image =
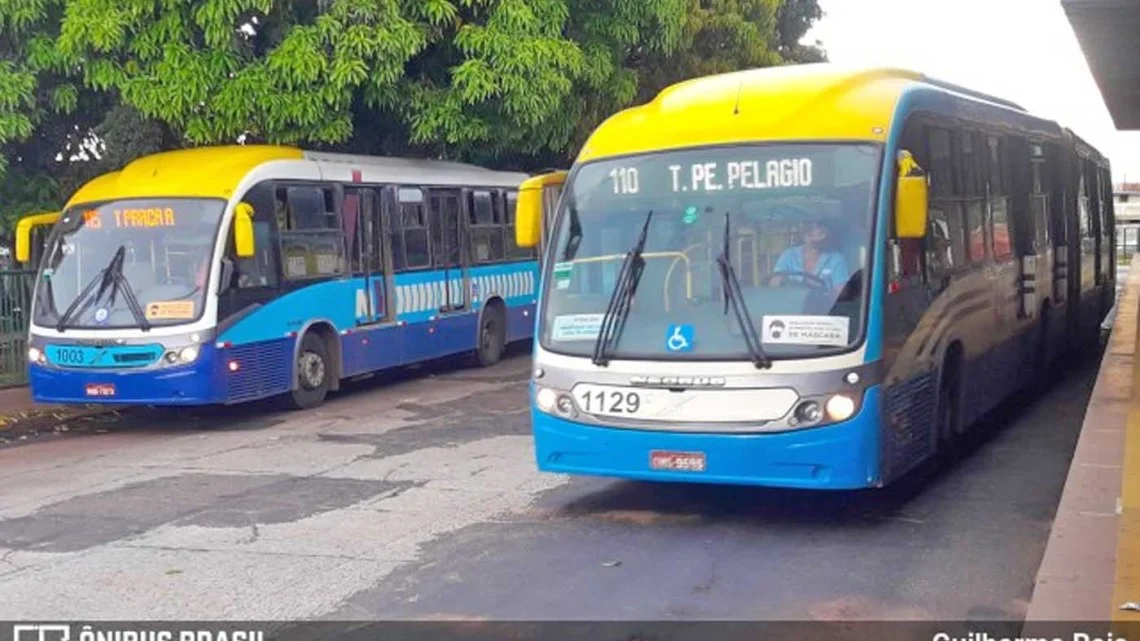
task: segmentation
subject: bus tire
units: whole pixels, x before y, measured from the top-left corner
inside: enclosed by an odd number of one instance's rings
[[[479,364],[484,367],[488,367],[497,363],[501,358],[506,346],[506,315],[504,305],[497,300],[488,304],[483,311],[479,321],[480,325],[477,339],[476,358]]]
[[[325,342],[316,333],[308,332],[303,337],[295,365],[296,377],[293,388],[289,395],[290,405],[296,409],[309,409],[319,406],[324,402],[330,387],[331,363]]]
[[[947,443],[953,440],[964,431],[961,422],[960,402],[961,396],[960,360],[956,350],[952,350],[947,356],[943,364],[939,384],[937,408],[937,426],[939,442]]]

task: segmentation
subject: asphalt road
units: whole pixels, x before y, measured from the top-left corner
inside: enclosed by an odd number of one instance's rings
[[[987,422],[961,451],[888,490],[835,494],[640,483],[539,474],[535,471],[525,403],[526,355],[487,369],[441,370],[360,383],[314,412],[276,413],[260,407],[191,413],[156,412],[125,419],[109,432],[0,448],[0,618],[79,619],[509,618],[514,619],[1019,619],[1025,610],[1095,373],[1095,363],[1083,366],[1039,398],[1019,399]]]

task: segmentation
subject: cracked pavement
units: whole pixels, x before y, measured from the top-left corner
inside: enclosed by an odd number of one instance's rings
[[[77,436],[0,449],[0,611],[7,619],[587,619],[1018,618],[1029,596],[1095,372],[1095,363],[1075,373],[1043,397],[995,419],[958,458],[887,491],[834,494],[638,483],[542,474],[535,470],[525,397],[529,360],[524,354],[486,370],[441,368],[353,384],[316,411],[281,413],[258,407],[142,413],[106,434]]]

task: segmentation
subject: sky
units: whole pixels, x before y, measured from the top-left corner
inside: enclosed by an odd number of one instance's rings
[[[1110,157],[1115,181],[1140,182],[1140,132],[1117,132],[1059,0],[818,0],[825,15],[807,35],[805,42],[821,41],[831,61],[842,64],[903,67],[1017,102],[1030,112],[1065,125]]]

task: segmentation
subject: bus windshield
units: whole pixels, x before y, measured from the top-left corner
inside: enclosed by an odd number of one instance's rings
[[[736,316],[725,298],[726,280],[734,275],[739,284],[739,301],[747,311],[766,357],[782,358],[824,355],[852,348],[862,340],[875,181],[880,163],[879,145],[850,143],[846,144],[765,144],[710,147],[627,157],[582,165],[567,187],[549,255],[540,332],[543,348],[568,355],[591,356],[627,254],[636,246],[644,229],[640,274],[622,333],[611,344],[610,354],[617,358],[727,360],[750,359],[743,321]],[[733,268],[730,277],[717,266],[722,255]]]
[[[64,213],[52,233],[37,286],[35,322],[40,325],[68,328],[120,328],[171,325],[196,321],[202,313],[215,238],[225,203],[218,199],[138,199],[77,206]]]

